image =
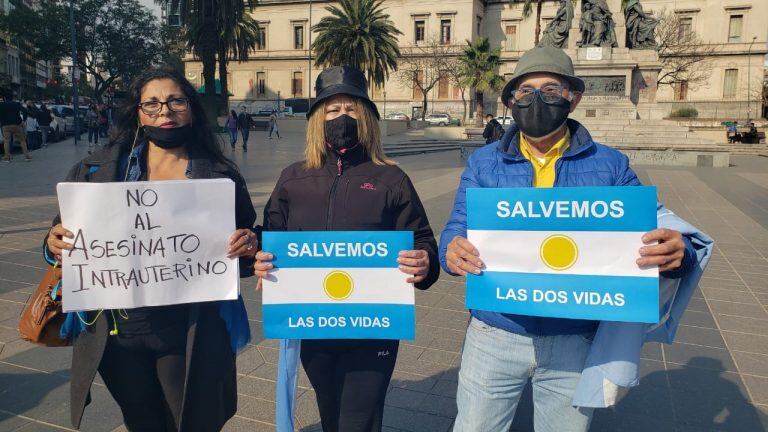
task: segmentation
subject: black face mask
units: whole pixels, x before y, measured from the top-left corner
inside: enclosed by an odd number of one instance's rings
[[[161,148],[166,149],[178,148],[190,142],[193,136],[193,130],[191,124],[188,124],[180,127],[170,128],[165,128],[149,126],[143,126],[145,135],[149,141],[151,141]]]
[[[343,114],[332,120],[325,121],[325,139],[331,149],[337,152],[343,152],[352,148],[358,144],[358,129],[357,120],[345,114]]]
[[[558,102],[554,104],[548,104],[544,102],[538,94],[533,96],[533,102],[527,106],[521,106],[517,103],[513,103],[510,108],[513,117],[522,132],[527,136],[534,138],[538,138],[546,136],[557,130],[566,120],[570,111],[571,106],[571,102],[563,98]]]

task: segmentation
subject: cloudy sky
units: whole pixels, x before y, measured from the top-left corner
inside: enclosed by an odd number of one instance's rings
[[[160,7],[155,4],[154,0],[140,0],[140,4],[141,3],[149,8],[159,17],[160,17]]]

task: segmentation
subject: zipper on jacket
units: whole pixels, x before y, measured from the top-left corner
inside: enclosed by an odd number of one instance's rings
[[[341,155],[337,160],[337,174],[334,178],[329,194],[326,226],[326,230],[330,230],[332,225],[333,211],[333,201],[335,197],[337,187],[339,179],[342,174],[342,166]]]

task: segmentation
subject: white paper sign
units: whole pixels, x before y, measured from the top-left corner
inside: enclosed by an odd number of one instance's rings
[[[229,237],[235,231],[235,184],[229,179],[109,183],[58,183],[57,189],[62,225],[74,234],[74,250],[63,252],[63,311],[129,308],[236,299],[239,293],[239,271],[237,258],[226,258]]]
[[[603,53],[602,47],[587,47],[586,50],[586,60],[594,61],[601,60],[602,60],[602,51]]]

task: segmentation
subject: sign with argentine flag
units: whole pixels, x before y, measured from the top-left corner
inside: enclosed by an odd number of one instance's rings
[[[644,233],[657,228],[655,187],[571,187],[567,188],[473,188],[467,190],[468,216],[468,240],[477,248],[486,267],[480,275],[467,275],[467,308],[497,312],[535,316],[614,321],[656,323],[659,319],[659,298],[658,267],[641,268],[636,264]]]
[[[271,277],[263,280],[263,316],[265,337],[283,339],[415,339],[415,299],[413,285],[405,281],[409,277],[398,269],[397,257],[401,250],[413,250],[413,233],[400,231],[378,232],[264,232],[263,237],[263,250],[273,254],[275,269],[270,273]]]

